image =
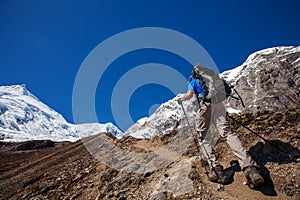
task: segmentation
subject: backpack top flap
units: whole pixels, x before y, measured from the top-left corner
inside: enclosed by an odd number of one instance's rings
[[[231,93],[231,88],[228,83],[217,75],[213,70],[199,64],[194,67],[192,74],[195,78],[200,78],[204,79],[204,82],[208,91],[206,92],[207,96],[206,98],[211,100],[212,103],[217,103],[225,100]]]

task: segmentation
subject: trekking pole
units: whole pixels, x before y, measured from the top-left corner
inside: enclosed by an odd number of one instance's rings
[[[205,174],[208,176],[209,173],[205,166],[204,161],[205,160],[203,160],[201,155],[202,155],[197,138],[194,133],[192,128],[189,122],[188,117],[182,103],[180,104],[182,109],[185,116],[185,118],[188,124],[189,128],[192,133],[193,139],[195,143],[197,149],[201,162],[201,163],[205,170]],[[203,148],[207,155],[208,160],[209,159],[208,154],[208,153],[203,145]]]
[[[245,105],[242,98],[235,88],[232,89],[234,90],[238,97],[239,98],[236,98],[240,100],[243,107],[245,108]]]
[[[231,116],[226,112],[226,115],[235,122],[242,126],[252,133],[256,135],[256,136],[260,138],[264,141],[269,144],[274,148],[277,149],[284,154],[288,156],[290,160],[294,160],[294,156],[292,156],[288,153],[284,151],[276,145],[271,142],[257,133],[257,132],[254,131],[242,123],[238,121]]]
[[[234,87],[234,86],[229,83],[230,82],[225,81],[230,88],[232,90],[236,93],[237,97],[231,94],[231,91],[230,94],[228,94],[225,92],[227,97],[227,94],[229,96],[236,100],[242,101],[241,102],[242,105],[245,109],[245,105],[244,102],[242,98],[235,88]]]
[[[182,103],[180,104],[184,114],[187,122],[190,129],[191,132],[192,130],[192,128],[190,124],[186,113]]]
[[[196,145],[197,150],[200,156],[200,151],[201,153],[200,149],[199,144],[198,144],[196,136],[195,136],[192,128],[190,124],[186,113],[182,103],[180,104],[186,119],[186,120],[188,124],[188,126],[192,134],[194,141]]]

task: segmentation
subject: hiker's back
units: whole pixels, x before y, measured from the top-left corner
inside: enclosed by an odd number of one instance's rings
[[[212,103],[218,103],[224,101],[231,93],[231,86],[224,80],[218,76],[214,70],[210,69],[199,64],[194,67],[194,68],[192,72],[193,77],[199,79],[203,85],[203,89],[205,89],[205,99],[209,100]]]

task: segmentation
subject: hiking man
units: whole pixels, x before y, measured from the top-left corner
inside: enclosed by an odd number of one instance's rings
[[[226,95],[223,80],[212,70],[198,64],[193,68],[191,77],[188,86],[188,91],[181,97],[177,99],[177,100],[180,105],[184,101],[191,99],[195,93],[199,104],[199,109],[197,113],[195,125],[197,133],[202,141],[200,145],[202,154],[207,158],[211,169],[208,174],[208,179],[213,182],[224,183],[228,182],[228,177],[225,176],[223,166],[218,161],[218,159],[213,149],[217,141],[221,137],[226,138],[226,140],[233,152],[238,158],[239,164],[248,182],[249,188],[254,188],[263,184],[264,180],[258,171],[261,168],[252,160],[251,156],[247,154],[245,149],[236,134],[231,131],[229,124],[226,118],[226,112],[224,102]],[[210,125],[214,125],[217,131],[213,132],[210,128]]]

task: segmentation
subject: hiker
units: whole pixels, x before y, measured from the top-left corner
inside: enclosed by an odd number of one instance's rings
[[[238,158],[239,164],[247,180],[249,188],[254,188],[262,185],[264,181],[263,177],[259,173],[260,167],[252,160],[251,156],[246,153],[246,150],[235,133],[231,131],[229,124],[226,118],[226,113],[224,101],[229,94],[225,93],[224,83],[220,84],[223,80],[211,70],[198,64],[193,68],[192,75],[189,80],[188,91],[181,97],[177,99],[177,100],[180,105],[184,101],[191,99],[195,93],[199,104],[199,108],[196,116],[196,120],[195,124],[197,133],[201,142],[201,152],[209,160],[210,170],[208,174],[208,179],[213,182],[225,184],[229,181],[229,177],[225,177],[223,166],[218,161],[218,159],[213,149],[217,141],[221,137],[226,138],[226,140],[233,152]],[[213,131],[209,128],[211,124],[214,125],[217,131]],[[210,84],[207,82],[212,82],[219,83],[219,88],[214,88],[217,84]],[[223,90],[223,93],[218,92]]]

